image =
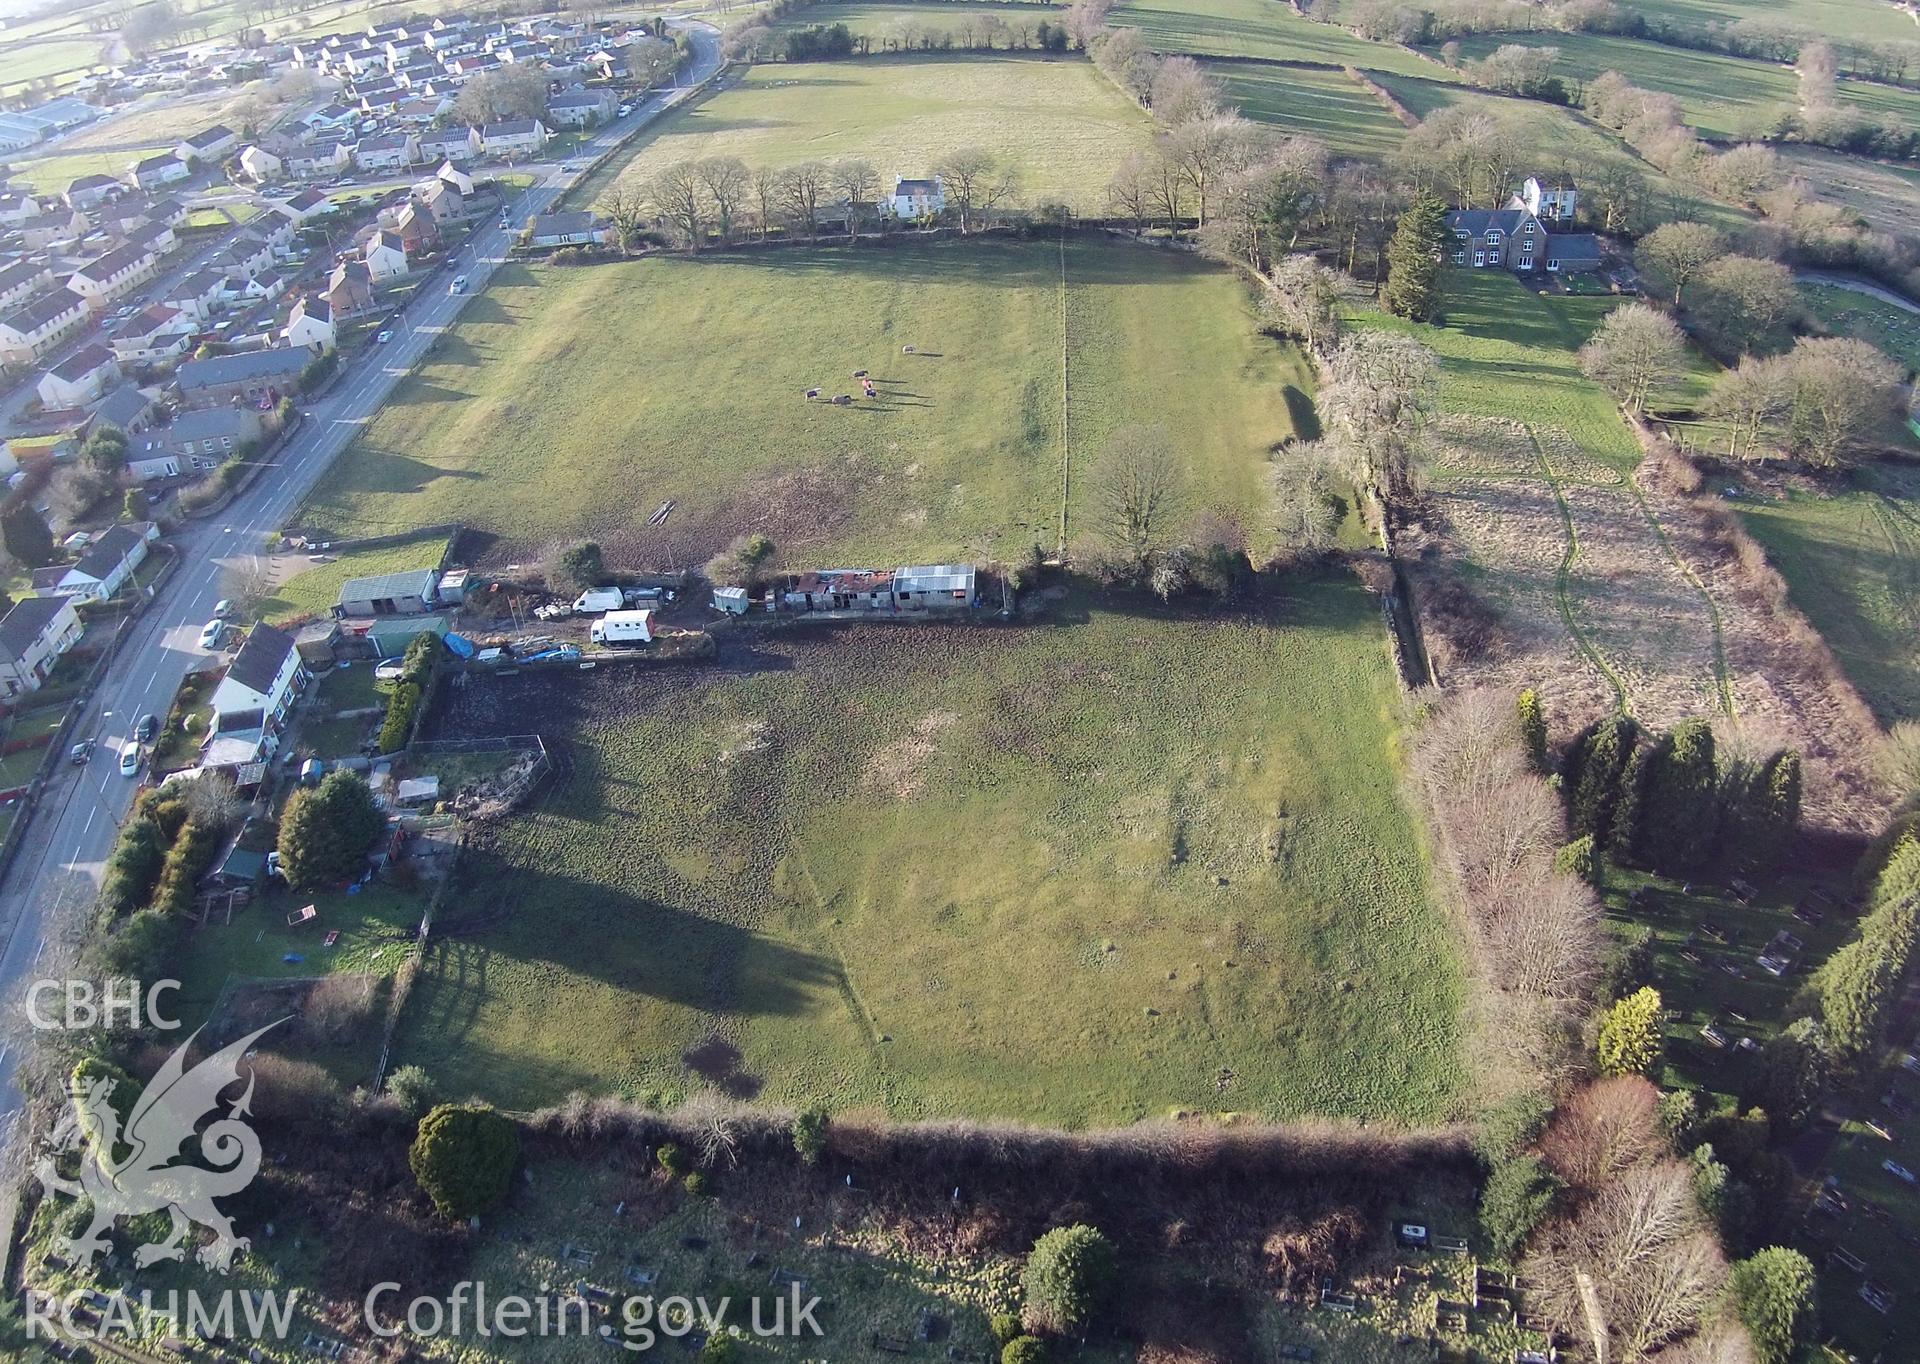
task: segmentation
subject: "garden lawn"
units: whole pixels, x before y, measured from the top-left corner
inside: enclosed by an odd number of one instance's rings
[[[577,1088],[672,1102],[697,1087],[690,1066],[735,1093],[885,1109],[896,1116],[993,1115],[1075,1125],[1124,1122],[1177,1108],[1431,1121],[1454,1112],[1466,1080],[1457,1017],[1461,979],[1447,927],[1428,900],[1421,837],[1401,798],[1396,739],[1403,716],[1373,597],[1343,574],[1286,582],[1283,595],[1240,615],[1184,616],[1070,593],[1039,620],[1018,626],[863,626],[760,632],[724,651],[717,667],[524,675],[442,693],[432,722],[446,736],[509,731],[536,712],[566,745],[572,773],[465,862],[452,901],[505,920],[434,944],[401,1030],[396,1059],[423,1065],[452,1092],[479,1092],[514,1107],[553,1102]]]
[[[1083,214],[1102,211],[1106,185],[1124,156],[1147,145],[1152,132],[1148,117],[1083,58],[1004,53],[996,55],[879,56],[843,62],[755,65],[722,91],[660,121],[657,132],[636,137],[577,197],[583,206],[602,193],[610,177],[637,184],[670,163],[719,155],[739,156],[751,166],[787,166],[810,160],[858,157],[869,160],[890,191],[893,178],[926,176],[944,155],[976,146],[1001,154],[1020,169],[1024,203],[1063,202]]]
[[[1638,159],[1620,139],[1567,108],[1431,80],[1379,75],[1379,83],[1421,120],[1446,107],[1465,107],[1502,122],[1516,134],[1522,153],[1521,162],[1534,168],[1579,177],[1603,161],[1628,161],[1644,176],[1652,204],[1669,217],[1669,205],[1683,205],[1686,213],[1732,232],[1752,226],[1751,215],[1706,195],[1698,186],[1674,180]]]
[[[1338,156],[1382,160],[1397,151],[1407,131],[1395,116],[1344,72],[1246,62],[1209,62],[1209,69],[1225,82],[1228,100],[1239,107],[1246,117],[1289,133],[1317,138]]]
[[[1895,465],[1875,465],[1858,473],[1852,488],[1830,495],[1796,493],[1771,503],[1748,499],[1737,503],[1746,525],[1767,550],[1768,558],[1787,580],[1792,601],[1812,621],[1883,724],[1920,716],[1920,473]]]
[[[1433,77],[1440,80],[1458,79],[1441,64],[1399,46],[1368,41],[1341,27],[1313,22],[1294,12],[1283,0],[1132,0],[1113,11],[1112,25],[1140,29],[1149,47],[1162,52],[1308,62]]]
[[[429,535],[400,544],[342,552],[330,562],[305,566],[274,588],[270,596],[252,605],[262,620],[278,625],[327,615],[336,604],[341,586],[351,579],[441,566],[448,543],[444,535]]]
[[[456,520],[498,539],[488,558],[524,557],[565,536],[595,536],[615,563],[698,564],[741,531],[770,533],[790,564],[988,559],[1056,545],[1060,512],[1064,328],[1073,468],[1087,468],[1115,424],[1163,424],[1183,459],[1188,505],[1238,516],[1258,553],[1271,544],[1265,516],[1267,457],[1309,407],[1307,370],[1296,348],[1258,334],[1245,285],[1229,272],[1188,257],[1118,243],[973,241],[874,249],[783,249],[742,257],[662,258],[584,269],[508,266],[330,472],[298,519],[334,535],[363,535]],[[839,407],[803,396],[861,392],[853,371],[870,370],[879,397]],[[1090,489],[1075,482],[1069,538],[1079,544]],[[655,509],[672,502],[664,527],[648,525]]]

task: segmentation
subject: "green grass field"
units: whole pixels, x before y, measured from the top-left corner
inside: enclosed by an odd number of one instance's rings
[[[1853,488],[1830,496],[1797,493],[1777,502],[1739,502],[1744,521],[1788,583],[1793,602],[1811,620],[1839,658],[1848,675],[1885,725],[1920,714],[1920,472],[1881,464],[1861,471]]]
[[[1910,372],[1920,369],[1920,314],[1863,293],[1835,285],[1802,282],[1799,292],[1806,307],[1824,326],[1837,335],[1850,336],[1869,342],[1899,362]]]
[[[60,145],[65,154],[102,150],[118,155],[126,147],[170,147],[186,136],[219,122],[238,92],[229,90],[211,97],[144,99],[69,136]]]
[[[1030,3],[960,3],[955,0],[934,0],[930,3],[869,3],[865,0],[824,0],[816,4],[798,9],[775,23],[778,28],[801,28],[844,23],[855,35],[870,38],[876,50],[897,46],[907,25],[923,33],[952,35],[957,43],[960,23],[993,14],[1012,25],[1025,26],[1029,35],[1039,22],[1058,22],[1062,7]],[[999,45],[1009,46],[1004,38]]]
[[[1479,58],[1508,43],[1557,47],[1562,54],[1556,70],[1571,84],[1613,69],[1637,86],[1671,94],[1680,99],[1685,119],[1707,136],[1729,138],[1763,125],[1778,109],[1792,109],[1797,103],[1798,80],[1792,70],[1761,62],[1612,36],[1578,33],[1558,33],[1537,35],[1511,34],[1474,36],[1460,40],[1463,58]]]
[[[148,148],[122,151],[65,153],[11,163],[11,179],[16,187],[25,187],[40,195],[56,195],[64,192],[72,181],[86,175],[103,174],[117,179],[125,174],[131,164],[146,156],[165,151],[169,148],[156,145]]]
[[[0,90],[10,90],[46,77],[81,73],[97,63],[100,44],[98,40],[61,38],[30,42],[0,43]]]
[[[1464,107],[1500,121],[1516,133],[1528,164],[1577,175],[1600,161],[1631,161],[1643,175],[1662,215],[1673,216],[1673,206],[1684,206],[1689,213],[1730,231],[1751,225],[1752,216],[1710,197],[1698,187],[1671,179],[1640,160],[1616,136],[1569,109],[1437,81],[1382,75],[1376,79],[1417,117],[1424,119],[1443,108]]]
[[[578,1087],[670,1099],[692,1088],[681,1055],[717,1035],[740,1050],[725,1082],[780,1103],[811,1098],[912,1116],[992,1114],[1077,1124],[1120,1122],[1176,1108],[1430,1120],[1450,1112],[1464,1082],[1455,1012],[1460,981],[1444,922],[1428,905],[1419,835],[1399,796],[1396,750],[1400,705],[1372,596],[1346,576],[1290,581],[1282,597],[1246,615],[1181,616],[1069,595],[1038,621],[1017,627],[911,626],[756,634],[709,670],[621,668],[447,692],[434,713],[446,733],[523,724],[530,707],[566,720],[573,776],[462,871],[509,919],[433,947],[397,1051],[456,1091],[479,1090],[513,1106],[549,1102]]]
[[[266,599],[248,604],[261,618],[275,625],[325,615],[337,601],[340,587],[352,578],[439,567],[446,551],[446,538],[428,536],[402,544],[347,551],[338,555],[332,562],[305,567],[278,585]]]
[[[1225,61],[1209,62],[1209,69],[1224,81],[1228,97],[1246,117],[1289,133],[1317,138],[1336,155],[1375,160],[1387,158],[1399,148],[1407,131],[1393,114],[1343,72]]]
[[[1080,468],[1117,423],[1161,423],[1180,440],[1193,506],[1236,514],[1262,548],[1268,451],[1289,434],[1310,382],[1298,351],[1257,334],[1244,284],[1228,272],[1187,257],[1119,244],[972,242],[869,249],[789,250],[725,259],[658,259],[590,269],[508,267],[328,475],[298,519],[341,536],[456,521],[501,539],[496,555],[534,552],[557,537],[596,535],[616,562],[695,563],[747,528],[769,532],[793,563],[1010,557],[1036,542],[1054,546],[1060,510],[1063,327],[1069,361],[1071,453]],[[880,398],[843,407],[805,399],[806,389],[858,393],[854,370],[871,370]],[[647,525],[655,508],[675,502],[664,528]]]
[[[1113,12],[1110,22],[1117,27],[1137,27],[1154,50],[1233,58],[1244,57],[1324,63],[1452,80],[1456,77],[1441,64],[1395,46],[1367,41],[1343,28],[1304,19],[1280,0],[1132,0]]]
[[[1912,41],[1915,35],[1914,22],[1885,0],[1779,0],[1758,11],[1744,0],[1637,0],[1633,7],[1653,20],[1693,28],[1764,17],[1767,21],[1819,35]]]
[[[954,151],[979,146],[998,152],[1021,169],[1023,202],[1061,201],[1082,212],[1100,212],[1107,184],[1122,158],[1150,141],[1150,120],[1084,59],[1001,53],[997,55],[883,57],[841,62],[763,65],[750,68],[729,88],[661,122],[658,132],[637,137],[579,197],[590,203],[613,176],[629,182],[643,179],[668,163],[716,155],[738,155],[751,166],[786,166],[813,159],[864,157],[884,179],[928,175],[934,162]]]

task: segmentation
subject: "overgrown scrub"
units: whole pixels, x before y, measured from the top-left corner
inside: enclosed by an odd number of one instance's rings
[[[1565,1062],[1568,1027],[1584,1007],[1597,972],[1602,912],[1590,886],[1555,867],[1566,832],[1558,801],[1546,781],[1532,772],[1513,697],[1485,689],[1457,694],[1435,706],[1416,742],[1414,766],[1426,795],[1444,866],[1452,874],[1467,952],[1482,981],[1484,1043],[1512,1047],[1516,1058],[1537,1071],[1554,1072]]]

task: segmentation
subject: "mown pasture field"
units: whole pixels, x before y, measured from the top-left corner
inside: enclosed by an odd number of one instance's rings
[[[1751,216],[1704,193],[1699,187],[1672,179],[1642,162],[1617,137],[1569,109],[1438,81],[1382,74],[1375,79],[1421,120],[1448,107],[1465,107],[1499,121],[1516,134],[1526,165],[1573,175],[1576,179],[1600,162],[1630,161],[1643,173],[1656,207],[1662,216],[1691,216],[1733,232],[1752,223]]]
[[[670,163],[719,155],[739,156],[751,166],[787,166],[810,160],[858,157],[870,162],[890,189],[892,178],[926,176],[941,157],[972,146],[990,149],[1020,168],[1024,203],[1063,202],[1083,214],[1102,211],[1106,186],[1123,157],[1150,141],[1151,121],[1084,58],[1002,53],[877,56],[850,61],[754,65],[727,88],[661,121],[656,132],[636,136],[577,197],[588,204],[612,182],[638,183]]]
[[[1884,725],[1920,715],[1920,476],[1902,465],[1873,465],[1857,474],[1852,487],[1831,493],[1792,492],[1777,500],[1744,499],[1738,504],[1747,527],[1765,547],[1770,561],[1787,580],[1793,604],[1806,614],[1838,656],[1845,671]]]
[[[1058,23],[1065,7],[1022,0],[962,2],[958,0],[909,0],[905,3],[871,3],[867,0],[826,0],[797,10],[776,21],[776,28],[793,29],[844,24],[856,37],[869,39],[875,51],[893,50],[903,45],[919,46],[919,41],[908,42],[908,34],[944,35],[958,46],[961,26],[992,14],[1005,22],[1011,30],[1023,30],[1029,39],[1040,22]],[[996,45],[1003,47],[1023,47],[1004,35]]]
[[[1446,925],[1429,903],[1420,834],[1400,795],[1397,748],[1401,709],[1374,597],[1345,575],[1297,580],[1247,612],[1190,616],[1068,593],[1019,626],[822,626],[735,637],[712,668],[617,668],[505,679],[444,692],[433,713],[439,733],[507,732],[537,714],[566,747],[572,775],[464,864],[478,925],[432,946],[396,1051],[449,1086],[516,1106],[550,1102],[577,1088],[670,1102],[707,1081],[778,1103],[814,1100],[907,1116],[994,1115],[1079,1125],[1127,1121],[1176,1108],[1430,1120],[1452,1112],[1465,1082],[1456,1015],[1460,978]]]
[[[1221,60],[1208,62],[1208,69],[1224,81],[1228,98],[1247,118],[1293,135],[1312,137],[1324,144],[1337,156],[1380,161],[1396,152],[1408,131],[1378,100],[1342,71]]]
[[[32,160],[22,160],[11,164],[11,180],[16,188],[25,188],[42,197],[63,193],[73,180],[87,175],[102,174],[119,179],[136,160],[168,150],[167,146],[155,146],[119,151],[62,152]]]
[[[1221,57],[1297,61],[1426,76],[1441,80],[1457,79],[1443,65],[1402,47],[1365,40],[1346,29],[1305,19],[1280,0],[1130,0],[1112,13],[1113,26],[1139,28],[1148,45],[1156,51]]]
[[[585,269],[509,266],[331,471],[298,519],[340,537],[457,521],[500,540],[493,558],[534,552],[559,537],[595,535],[615,560],[685,568],[746,529],[770,533],[793,564],[1011,558],[1034,543],[1054,548],[1060,514],[1063,380],[1070,395],[1066,436],[1074,468],[1091,462],[1115,424],[1159,423],[1178,438],[1192,507],[1236,516],[1263,550],[1268,453],[1293,432],[1311,382],[1297,349],[1258,334],[1245,286],[1231,273],[1181,255],[1104,242],[971,242],[867,249],[785,249],[729,258],[656,259]],[[841,407],[803,397],[808,388],[859,393],[854,370],[870,369],[880,397]],[[674,502],[664,527],[648,525],[654,510]],[[1087,490],[1076,484],[1072,509],[1084,509]]]

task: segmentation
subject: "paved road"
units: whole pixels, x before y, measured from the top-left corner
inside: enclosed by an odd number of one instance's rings
[[[221,595],[224,568],[255,552],[293,513],[336,455],[350,443],[398,382],[487,282],[509,246],[509,232],[494,226],[477,235],[457,269],[471,281],[465,294],[436,290],[415,302],[391,343],[377,347],[324,398],[312,404],[300,432],[284,446],[278,461],[222,513],[191,525],[174,538],[183,562],[122,644],[77,733],[100,740],[97,754],[87,768],[64,768],[43,799],[18,859],[0,890],[0,1001],[16,1016],[46,943],[72,927],[90,909],[102,864],[137,786],[118,772],[118,758],[139,716],[163,713],[186,672],[205,657],[197,637]],[[581,168],[690,92],[685,88],[658,94],[571,155]],[[545,209],[578,177],[550,164],[528,163],[536,182],[511,207],[517,221]],[[696,53],[688,87],[710,74],[719,66],[718,33],[707,25],[690,25]],[[0,1118],[17,1110],[11,1043],[0,1051]]]

